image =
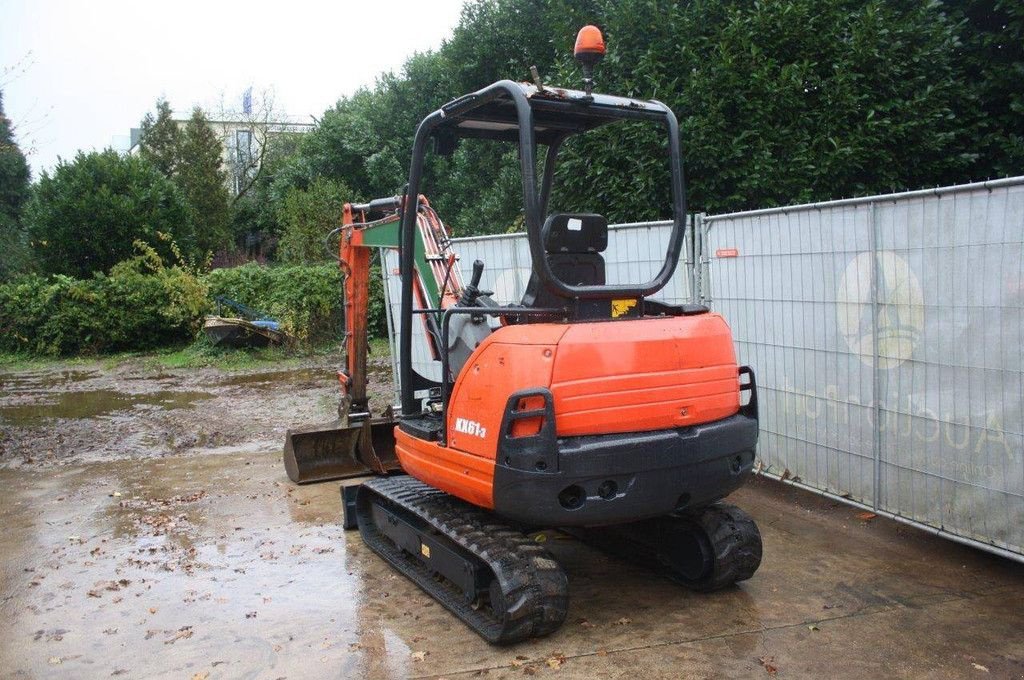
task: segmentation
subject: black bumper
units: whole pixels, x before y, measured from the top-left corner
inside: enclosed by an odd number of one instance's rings
[[[727,495],[746,482],[752,469],[758,433],[757,400],[753,374],[746,368],[740,370],[750,378],[742,389],[750,392],[750,399],[736,415],[717,421],[679,429],[648,432],[555,438],[550,393],[542,389],[512,396],[501,431],[509,434],[511,421],[530,414],[514,411],[522,396],[546,396],[545,425],[535,437],[502,437],[495,471],[493,495],[496,513],[533,526],[585,526],[619,523],[663,515],[678,510],[702,507]]]

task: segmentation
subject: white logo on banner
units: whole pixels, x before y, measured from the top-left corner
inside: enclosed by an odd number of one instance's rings
[[[924,303],[921,284],[906,259],[890,251],[879,251],[875,260],[879,268],[878,275],[878,366],[884,369],[895,368],[911,357],[920,337],[924,324]],[[837,295],[838,327],[851,351],[858,355],[864,363],[870,365],[875,352],[871,302],[873,270],[872,253],[861,253],[851,260],[841,278]]]

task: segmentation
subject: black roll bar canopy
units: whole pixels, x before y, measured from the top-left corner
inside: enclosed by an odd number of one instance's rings
[[[669,283],[679,260],[683,244],[686,202],[677,119],[671,109],[659,102],[547,87],[502,80],[446,104],[423,119],[416,130],[401,229],[402,314],[399,348],[403,416],[415,416],[421,413],[411,385],[413,279],[415,232],[418,201],[407,199],[419,195],[426,149],[431,137],[478,138],[518,143],[525,220],[533,270],[550,293],[570,301],[648,297]],[[554,276],[545,253],[542,233],[558,148],[566,138],[623,119],[662,123],[667,129],[673,212],[673,225],[664,262],[656,277],[643,284],[569,285]],[[541,188],[539,192],[535,170],[538,143],[548,146]]]

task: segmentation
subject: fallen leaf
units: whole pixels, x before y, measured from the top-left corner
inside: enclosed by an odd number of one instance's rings
[[[565,655],[557,654],[547,659],[545,663],[552,669],[559,669],[564,664],[565,660]]]
[[[869,511],[857,513],[856,518],[862,521],[869,521],[874,519],[878,516],[874,513]]]
[[[412,658],[414,662],[420,662],[424,661],[429,652],[425,651],[416,651],[411,654]]]
[[[63,662],[62,661],[61,657],[57,656],[53,657],[50,657],[47,662],[52,665],[59,665]]]
[[[775,664],[775,656],[761,656],[758,660],[768,674],[773,677],[777,674],[778,670],[777,666]]]
[[[191,638],[193,634],[192,626],[184,626],[174,633],[172,637],[164,641],[164,644],[172,644],[178,640]]]
[[[817,626],[813,624],[810,624],[806,627],[811,631],[818,631],[820,630]]]
[[[151,614],[155,614],[158,610],[158,608],[156,607],[150,607],[149,609],[149,613]]]
[[[632,619],[631,619],[627,617],[622,617],[615,622],[615,625],[626,625],[632,623]]]
[[[196,673],[192,676],[192,680],[206,680],[210,675],[209,671],[201,671]]]
[[[972,667],[977,670],[987,673],[989,672],[989,670],[986,666],[973,662],[972,663]]]

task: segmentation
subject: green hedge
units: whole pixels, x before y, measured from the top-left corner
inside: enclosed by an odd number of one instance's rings
[[[313,344],[339,336],[341,320],[340,299],[342,280],[337,267],[329,265],[271,267],[255,264],[248,264],[238,267],[214,270],[205,277],[211,299],[217,296],[225,296],[267,314],[280,321],[284,330],[302,344],[309,343]],[[225,310],[225,315],[231,315],[230,310]]]
[[[0,286],[0,350],[55,355],[98,353],[134,349],[148,349],[182,342],[194,337],[208,308],[205,285],[190,272],[180,267],[165,267],[151,253],[120,263],[112,268],[110,274],[95,274],[91,279],[76,279],[61,275],[48,277],[30,276]]]
[[[307,346],[340,340],[342,313],[342,279],[335,264],[271,267],[253,264],[227,269],[218,269],[200,277],[182,266],[165,267],[153,252],[145,254],[114,266],[109,275],[97,274],[86,280],[57,275],[52,277],[28,276],[0,286],[0,351],[52,355],[91,354],[128,350],[142,350],[178,344],[194,339],[201,328],[203,316],[214,311],[213,297],[223,295],[276,317],[298,345]],[[385,337],[386,325],[379,272],[375,266],[371,276],[371,304],[368,322],[371,337]]]

